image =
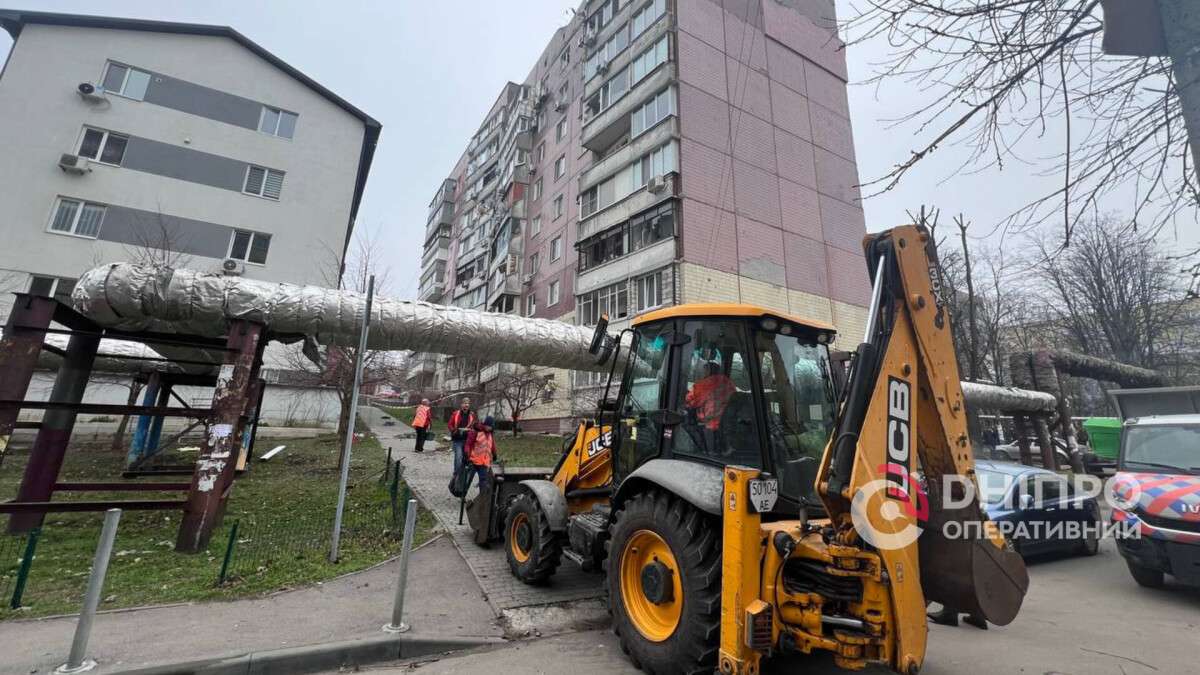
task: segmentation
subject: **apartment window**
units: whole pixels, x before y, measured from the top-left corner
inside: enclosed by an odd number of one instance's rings
[[[673,88],[666,88],[650,98],[640,107],[631,114],[631,137],[636,137],[645,131],[655,126],[664,119],[675,113],[675,97]]]
[[[612,21],[613,17],[619,12],[621,8],[627,4],[629,0],[606,0],[602,5],[589,16],[587,21],[586,30],[594,34],[598,32]]]
[[[668,55],[668,37],[665,35],[652,46],[637,56],[630,66],[632,82],[636,83],[661,64],[667,61]]]
[[[636,297],[635,301],[636,311],[640,312],[663,305],[663,271],[659,271],[638,278],[633,281]]]
[[[525,301],[525,314],[527,317],[531,317],[537,312],[536,296],[536,292],[531,291]]]
[[[584,119],[592,119],[622,97],[630,88],[629,68],[625,67],[604,84],[590,97],[584,102]]]
[[[633,163],[633,185],[635,189],[645,185],[652,177],[664,175],[671,172],[677,171],[675,144],[671,142],[660,147]]]
[[[536,236],[540,234],[541,228],[542,220],[540,215],[531,218],[530,235],[531,237]]]
[[[559,302],[560,296],[560,282],[556,280],[550,283],[548,291],[548,306],[554,306]]]
[[[630,24],[630,30],[633,38],[639,35],[656,22],[656,20],[664,14],[666,10],[666,0],[654,0],[648,4],[633,15]]]
[[[284,172],[251,165],[247,170],[244,188],[245,193],[276,200],[280,197],[284,176]]]
[[[129,138],[99,129],[85,128],[78,149],[78,155],[92,160],[120,167]]]
[[[585,62],[583,78],[585,82],[602,71],[607,69],[607,65],[629,45],[629,31],[626,26],[619,30]]]
[[[102,87],[104,91],[140,101],[144,99],[151,77],[150,73],[120,64],[108,62],[102,83]]]
[[[538,252],[534,252],[529,259],[529,265],[527,273],[531,275],[536,274],[540,265],[540,257]]]
[[[555,161],[554,168],[554,175],[555,181],[559,179],[566,173],[566,159],[564,154]]]
[[[598,322],[601,315],[607,314],[610,320],[619,320],[629,316],[629,285],[627,281],[622,281],[615,284],[579,296],[577,301],[579,325],[594,325]]]
[[[228,257],[234,259],[260,265],[265,265],[269,248],[271,235],[262,233],[239,230],[235,230],[231,238]]]
[[[535,153],[535,164],[541,164],[545,159],[545,143],[543,140],[537,147]]]
[[[106,210],[105,205],[64,198],[58,198],[50,226],[50,231],[95,239],[100,230]]]
[[[295,128],[298,116],[294,113],[289,112],[263,105],[259,126],[259,131],[284,138],[293,138]]]
[[[562,253],[562,237],[560,236],[554,238],[551,243],[550,260],[552,262],[558,261],[561,257]]]
[[[630,219],[629,224],[629,248],[630,252],[636,251],[668,238],[674,236],[675,209],[673,201],[644,212]]]
[[[554,200],[553,205],[553,218],[557,219],[563,215],[563,195],[559,194]]]
[[[565,105],[568,103],[569,97],[569,80],[563,82],[560,86],[558,92],[558,102]]]
[[[564,140],[566,133],[567,120],[565,116],[556,124],[555,136],[556,142],[560,142]]]
[[[531,194],[531,201],[537,201],[541,199],[543,190],[543,180],[539,177],[534,183],[532,187]]]
[[[624,226],[619,226],[587,240],[579,248],[579,271],[586,271],[611,260],[621,257],[626,254],[626,232]]]
[[[72,279],[32,275],[28,292],[32,295],[55,298],[65,304],[70,304],[70,297],[77,281]]]

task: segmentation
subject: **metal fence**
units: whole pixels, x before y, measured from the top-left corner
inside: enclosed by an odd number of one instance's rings
[[[286,567],[306,567],[326,565],[331,544],[330,513],[323,512],[311,514],[300,512],[257,514],[243,517],[232,523],[215,580],[219,584],[234,583]],[[379,475],[361,481],[348,488],[341,532],[343,556],[383,549],[393,550],[402,537],[409,490],[402,480],[402,465],[388,461],[388,468]]]
[[[5,608],[16,609],[21,607],[23,595],[36,551],[37,542],[41,532],[39,528],[29,533],[18,535],[0,534],[0,600]]]

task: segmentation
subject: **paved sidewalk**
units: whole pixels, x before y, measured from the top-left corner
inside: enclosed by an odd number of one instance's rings
[[[399,564],[393,562],[313,586],[257,598],[103,613],[97,616],[88,651],[100,664],[101,673],[149,665],[314,644],[384,636],[380,626],[389,622]],[[443,536],[414,552],[410,560],[405,618],[414,628],[405,635],[414,638],[470,637],[499,638],[503,632],[477,586],[469,582],[469,571],[452,543]],[[69,618],[0,622],[0,675],[48,673],[65,660],[77,620]]]
[[[360,413],[384,447],[392,447],[394,455],[403,460],[405,481],[417,494],[424,505],[434,513],[445,530],[451,536],[494,610],[500,615],[519,608],[581,600],[603,598],[602,576],[584,572],[569,560],[565,560],[547,585],[534,587],[521,583],[510,574],[502,544],[498,542],[485,549],[472,542],[471,530],[464,515],[463,525],[458,525],[459,500],[451,496],[447,488],[453,464],[447,443],[437,442],[437,450],[430,450],[435,445],[427,441],[424,453],[415,453],[413,433],[406,420],[397,420],[395,426],[383,426],[384,412],[371,407]],[[434,428],[440,438],[445,432],[444,424],[436,422]],[[497,441],[502,451],[504,438],[498,437]]]

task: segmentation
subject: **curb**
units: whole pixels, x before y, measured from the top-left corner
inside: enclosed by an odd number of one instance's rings
[[[126,675],[265,675],[318,672],[346,668],[356,669],[365,665],[458,651],[505,643],[501,638],[407,638],[400,636],[384,636],[365,639],[320,644],[196,660],[147,667],[113,671]]]

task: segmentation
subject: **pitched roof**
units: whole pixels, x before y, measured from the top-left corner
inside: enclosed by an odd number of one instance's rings
[[[6,9],[0,9],[0,24],[16,41],[25,25],[34,24],[96,28],[225,37],[236,42],[319,94],[361,121],[365,129],[351,209],[350,219],[351,225],[356,216],[382,125],[372,117],[264,48],[232,28],[227,26],[160,21],[76,14]],[[345,245],[349,244],[350,232],[348,227]]]

